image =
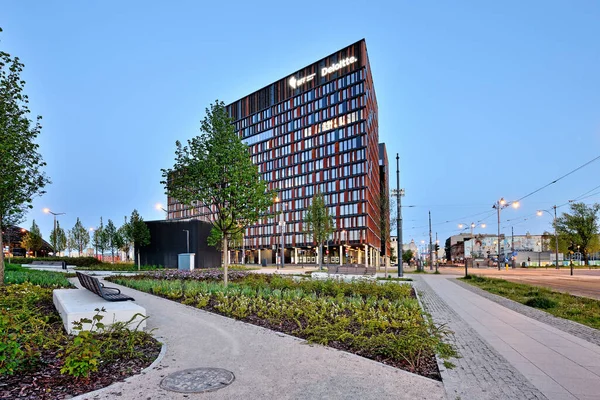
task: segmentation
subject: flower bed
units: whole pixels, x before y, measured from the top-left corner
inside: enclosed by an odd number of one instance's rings
[[[232,271],[229,275],[230,284],[226,287],[221,283],[222,270],[204,270],[188,273],[173,271],[150,273],[135,277],[111,277],[110,281],[186,304],[299,337],[309,341],[351,352],[429,377],[440,379],[435,358],[436,353],[445,358],[455,355],[453,348],[442,341],[447,332],[424,317],[411,286],[396,283],[315,281],[307,279],[295,279],[274,275],[249,274],[241,271]]]
[[[157,357],[161,345],[147,333],[126,329],[122,326],[115,327],[102,334],[83,332],[77,337],[68,336],[65,332],[62,322],[52,302],[52,288],[69,286],[63,274],[43,271],[30,271],[14,265],[7,265],[6,285],[0,288],[0,383],[0,398],[39,399],[60,399],[98,389],[137,373],[151,363]],[[97,326],[101,324],[103,316],[100,311],[94,320]]]

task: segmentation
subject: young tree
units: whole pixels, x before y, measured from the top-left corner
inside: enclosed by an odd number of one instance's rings
[[[410,249],[403,252],[403,262],[409,264],[411,259],[412,259],[414,255],[412,251]]]
[[[322,252],[323,245],[329,238],[334,229],[334,223],[333,218],[329,213],[328,207],[325,204],[324,196],[320,191],[311,199],[311,203],[306,211],[306,216],[304,220],[304,232],[309,235],[318,246],[318,253],[319,269],[322,269]]]
[[[130,221],[127,228],[129,236],[134,245],[134,249],[137,249],[137,256],[138,270],[140,270],[140,247],[150,244],[150,233],[148,228],[143,219],[139,214],[136,209],[134,209],[131,216]]]
[[[68,252],[68,256],[70,257],[71,255],[71,251],[77,249],[76,243],[74,242],[73,237],[73,231],[71,230],[67,230],[66,235],[66,248]]]
[[[559,237],[559,248],[560,246],[561,238],[567,242],[572,249],[578,249],[583,255],[586,265],[589,265],[589,254],[595,251],[599,245],[596,239],[599,230],[598,225],[598,211],[600,211],[600,204],[594,204],[589,206],[583,203],[573,203],[570,205],[571,213],[565,213],[556,219],[556,227]]]
[[[92,241],[93,246],[99,250],[101,259],[103,261],[104,252],[108,247],[108,236],[105,228],[103,224],[103,220],[101,216],[100,223],[99,227],[95,230],[93,234]]]
[[[129,262],[129,256],[130,248],[132,240],[131,241],[129,225],[126,221],[125,224],[118,229],[118,235],[119,241],[117,245],[118,248],[125,253],[125,260]]]
[[[56,226],[56,233],[53,228],[50,235],[50,240],[52,244],[55,256],[59,253],[63,251],[67,248],[67,239],[66,235],[64,231],[60,226],[59,221],[57,221]]]
[[[32,225],[28,233],[24,236],[22,244],[28,251],[30,250],[34,251],[34,256],[37,257],[37,252],[41,249],[43,244],[43,240],[41,232],[38,225],[36,223],[33,219]]]
[[[228,259],[226,255],[229,249],[228,239],[259,219],[273,203],[274,194],[268,190],[266,182],[261,179],[257,166],[253,165],[246,145],[241,140],[235,131],[233,121],[228,115],[224,103],[217,101],[206,109],[206,115],[201,124],[201,135],[189,140],[185,147],[178,140],[174,168],[162,170],[163,182],[167,195],[186,205],[212,207],[214,211],[210,219],[214,229],[222,233],[222,245],[224,264],[224,283],[227,284]]]
[[[3,243],[2,230],[10,225],[15,225],[22,220],[26,210],[32,208],[32,199],[45,193],[43,189],[50,181],[41,169],[46,165],[38,151],[39,146],[35,141],[41,130],[40,115],[34,121],[29,118],[28,97],[24,92],[25,81],[20,76],[24,66],[17,57],[12,57],[7,53],[0,50],[0,243]],[[4,252],[0,250],[0,286],[4,285]]]
[[[115,242],[116,237],[118,234],[117,229],[111,219],[109,219],[107,223],[106,227],[104,231],[106,236],[108,249],[110,249],[111,253],[111,262],[114,263],[114,252],[116,247],[117,249],[117,245]]]
[[[71,231],[72,237],[72,244],[74,244],[74,248],[78,250],[80,256],[82,256],[84,248],[88,245],[90,241],[90,237],[89,233],[85,227],[81,223],[78,217],[76,223]]]

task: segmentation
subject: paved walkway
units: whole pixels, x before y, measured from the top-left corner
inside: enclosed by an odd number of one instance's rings
[[[524,376],[532,385],[548,399],[569,399],[596,400],[600,398],[600,347],[563,331],[514,311],[463,288],[444,276],[423,275],[415,279],[424,281],[440,299],[455,313],[459,323],[463,322],[493,349],[493,355],[498,354],[511,365],[507,369],[502,360],[497,361],[498,365],[488,359],[484,359],[476,365],[472,365],[465,378],[473,380],[477,378],[473,371],[479,369],[486,369],[490,372],[484,375],[496,380],[488,386],[496,387],[503,382],[506,387],[510,387],[511,382],[506,382],[505,377],[512,375],[517,381],[514,389],[520,390],[525,389],[530,391],[519,397],[515,397],[513,392],[505,392],[502,397],[487,397],[491,398],[538,398],[538,393],[529,390],[529,385],[524,386],[520,376]],[[450,381],[445,381],[445,385],[456,391],[456,399],[479,398],[469,387],[457,385]],[[468,360],[477,360],[480,356],[466,354],[464,347],[463,352]],[[421,286],[425,291],[427,297],[427,286]],[[499,379],[492,378],[499,375]],[[435,311],[433,316],[436,321]]]
[[[167,346],[166,354],[156,367],[125,382],[117,383],[99,392],[81,396],[80,399],[124,399],[140,400],[201,398],[206,399],[445,399],[445,393],[442,383],[393,368],[355,355],[321,346],[308,345],[305,341],[266,329],[210,313],[151,295],[119,286],[123,292],[134,297],[137,303],[146,308],[148,314],[147,329],[156,329],[155,334],[163,338]],[[160,381],[169,374],[186,369],[199,367],[213,367],[226,369],[235,373],[235,381],[229,386],[214,392],[199,394],[183,394],[164,390],[159,387]]]

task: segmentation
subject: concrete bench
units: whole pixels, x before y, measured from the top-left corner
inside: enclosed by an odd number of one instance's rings
[[[76,271],[77,277],[80,283],[84,288],[89,290],[93,293],[108,301],[120,301],[135,300],[132,297],[121,294],[120,290],[116,288],[106,287],[96,278],[89,275],[84,274],[80,272]]]
[[[329,279],[346,282],[361,281],[376,281],[376,277],[373,275],[366,275],[344,274],[333,274],[322,272],[313,272],[310,277],[315,280],[327,280]]]
[[[32,261],[31,265],[38,266],[58,266],[62,268],[63,269],[67,269],[67,265],[65,261],[43,261],[35,260],[37,261]]]
[[[146,309],[132,302],[107,302],[90,291],[81,289],[55,289],[53,292],[53,302],[62,319],[64,327],[68,334],[78,334],[79,331],[73,329],[73,322],[79,321],[84,318],[91,319],[98,313],[96,309],[100,310],[103,308],[107,311],[100,313],[104,318],[100,321],[107,327],[117,322],[127,323],[132,320],[129,326],[132,329],[138,328],[143,330],[146,326]],[[92,325],[86,322],[83,326],[83,330],[90,330]]]
[[[348,265],[332,265],[328,266],[328,273],[331,274],[359,275],[376,275],[376,267],[367,267],[361,266],[354,264]]]

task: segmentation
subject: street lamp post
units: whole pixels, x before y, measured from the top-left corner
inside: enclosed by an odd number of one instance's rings
[[[181,230],[186,232],[186,241],[187,245],[186,250],[187,248],[187,252],[189,255],[189,230],[185,229]]]
[[[553,221],[555,240],[555,259],[556,269],[560,269],[558,262],[559,262],[558,257],[558,239],[556,223],[557,216],[556,211],[557,207],[555,204],[552,208],[554,209],[554,214],[547,210],[538,210],[537,213],[538,216],[542,216],[544,211],[545,212],[549,214],[549,215],[553,217]],[[569,274],[573,275],[573,268],[571,268],[571,273]]]
[[[474,251],[474,246],[473,242],[474,236],[473,232],[474,228],[478,226],[478,225],[482,228],[486,228],[486,223],[478,224],[472,222],[470,225],[470,236],[469,240],[470,240],[472,244],[472,248],[470,256],[471,256]],[[465,254],[465,279],[468,275],[468,263],[466,259],[467,258],[467,254]],[[460,223],[458,226],[461,229],[467,225],[467,224]]]
[[[44,208],[43,211],[44,213],[48,214],[48,213],[53,215],[54,223],[54,228],[53,232],[54,232],[53,246],[54,256],[56,256],[56,251],[57,233],[56,231],[57,227],[57,221],[56,216],[59,215],[63,215],[67,213],[56,213],[52,212],[49,208]]]
[[[492,208],[496,209],[497,211],[498,232],[497,236],[498,240],[498,256],[497,254],[498,262],[498,270],[501,270],[500,263],[500,253],[501,249],[500,234],[500,223],[501,219],[500,215],[501,213],[501,209],[508,207],[510,204],[514,208],[518,208],[520,205],[518,201],[508,203],[503,197],[494,204]]]

